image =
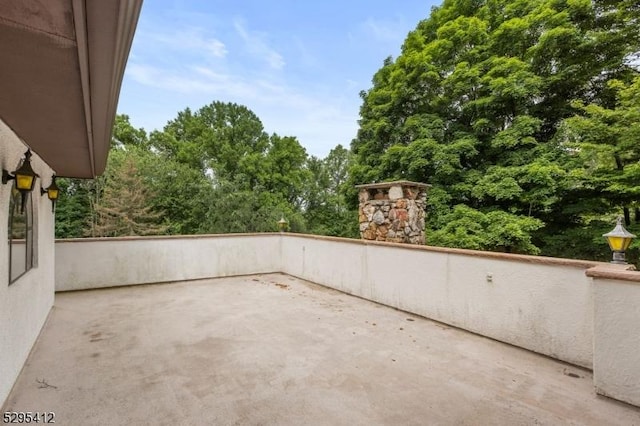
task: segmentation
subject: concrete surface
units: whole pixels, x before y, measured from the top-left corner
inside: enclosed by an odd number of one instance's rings
[[[57,425],[122,425],[126,424],[207,425],[301,424],[314,425],[439,425],[532,425],[584,424],[591,425],[640,425],[640,410],[594,394],[591,372],[526,351],[278,273],[158,285],[149,285],[57,294],[54,309],[3,411],[54,411]]]

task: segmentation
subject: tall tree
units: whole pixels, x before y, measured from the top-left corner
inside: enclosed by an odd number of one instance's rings
[[[153,132],[150,137],[151,144],[170,158],[212,175],[217,179],[223,181],[239,180],[239,184],[250,189],[256,182],[257,171],[249,175],[240,170],[241,166],[248,163],[252,166],[256,166],[255,157],[264,154],[269,144],[269,139],[259,118],[246,107],[232,103],[224,103],[216,101],[199,109],[195,114],[188,108],[178,114],[176,119],[169,121],[162,132]]]
[[[433,187],[429,199],[428,225],[432,231],[467,226],[471,217],[481,228],[476,234],[485,249],[546,253],[544,235],[581,226],[581,215],[567,208],[568,204],[576,205],[576,180],[567,161],[569,153],[558,137],[558,130],[562,122],[579,111],[576,101],[604,105],[613,98],[609,80],[617,79],[628,82],[635,72],[629,63],[630,55],[639,50],[640,8],[635,1],[547,0],[447,0],[408,35],[398,60],[387,59],[373,78],[373,87],[362,94],[360,129],[352,144],[355,160],[350,179],[354,183],[406,178],[431,183]],[[448,239],[440,232],[432,233],[431,243],[477,247],[470,239]],[[505,229],[512,229],[521,243],[507,244],[501,236]]]
[[[640,146],[638,142],[640,138],[640,75],[628,84],[618,80],[610,80],[609,87],[614,93],[615,100],[609,107],[596,103],[586,105],[581,101],[575,101],[574,106],[579,109],[579,114],[565,120],[562,134],[566,145],[574,154],[572,159],[580,176],[583,188],[589,191],[592,198],[601,198],[607,205],[622,208],[627,225],[631,225],[631,211],[640,207]],[[635,218],[636,223],[640,220],[640,211]]]
[[[307,169],[310,174],[305,193],[304,214],[311,233],[319,234],[357,238],[359,234],[356,209],[346,202],[345,196],[349,196],[348,171],[352,157],[350,152],[341,145],[338,145],[329,152],[326,158],[320,159],[312,157],[307,160]]]
[[[60,178],[56,181],[60,189],[60,198],[56,205],[55,216],[55,234],[57,238],[79,238],[85,236],[88,227],[91,222],[92,212],[92,204],[91,206],[92,194],[96,188],[96,181],[92,180]]]
[[[262,189],[272,193],[277,194],[298,210],[302,202],[301,198],[305,181],[309,179],[309,173],[304,167],[307,157],[306,151],[300,144],[295,137],[281,137],[274,133],[270,138],[268,147],[263,159],[263,164],[264,170],[262,171],[260,181]]]
[[[111,146],[117,148],[121,148],[125,146],[133,146],[146,148],[148,145],[148,138],[146,132],[143,128],[135,128],[130,122],[130,117],[125,114],[117,114],[114,122],[112,135]]]
[[[246,107],[232,103],[213,102],[193,113],[189,108],[183,111],[165,126],[164,131],[151,133],[151,145],[167,160],[184,165],[190,171],[196,170],[211,183],[209,190],[201,187],[201,196],[193,200],[205,200],[198,232],[246,232],[274,230],[276,221],[283,215],[288,216],[294,230],[302,230],[306,228],[300,212],[305,183],[309,177],[309,173],[305,168],[307,153],[295,137],[266,134],[258,117]],[[165,204],[163,209],[169,212]]]
[[[163,234],[167,228],[162,219],[162,212],[154,211],[151,201],[153,195],[143,181],[134,157],[128,156],[125,148],[111,153],[110,163],[112,163],[106,178],[103,192],[94,207],[96,218],[90,230],[90,235],[94,237],[145,235],[154,235]]]

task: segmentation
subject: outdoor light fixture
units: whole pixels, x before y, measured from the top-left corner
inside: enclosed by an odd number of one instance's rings
[[[32,154],[28,148],[21,166],[11,174],[7,170],[3,169],[2,176],[2,183],[7,184],[11,180],[15,180],[15,186],[22,196],[21,205],[21,212],[24,212],[27,195],[32,191],[35,185],[35,181],[38,176],[31,167],[30,161]]]
[[[47,189],[41,188],[41,195],[47,194],[48,198],[52,203],[52,212],[55,211],[55,206],[56,202],[59,198],[60,190],[56,183],[56,176],[57,175],[53,174],[51,183]]]
[[[613,253],[613,259],[610,263],[617,264],[626,264],[625,252],[631,243],[632,239],[636,237],[636,236],[625,229],[622,223],[622,218],[620,215],[617,219],[617,223],[614,229],[608,233],[602,235],[606,238]]]
[[[286,227],[288,222],[283,217],[277,222],[280,232],[284,232],[284,231]]]

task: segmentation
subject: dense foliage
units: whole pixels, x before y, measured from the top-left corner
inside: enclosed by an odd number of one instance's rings
[[[309,157],[296,138],[266,134],[258,117],[245,107],[234,104],[215,102],[194,113],[187,109],[181,112],[161,130],[147,135],[144,130],[134,128],[126,115],[117,115],[114,127],[112,146],[106,173],[96,180],[59,179],[63,197],[57,208],[56,221],[56,236],[63,237],[181,234],[276,231],[279,218],[285,217],[290,231],[356,237],[357,225],[355,211],[347,209],[340,190],[345,185],[350,156],[348,150],[339,145],[324,159]]]
[[[362,92],[360,128],[349,150],[339,145],[324,159],[309,156],[294,136],[267,135],[258,117],[244,106],[216,101],[194,112],[187,108],[150,136],[131,125],[127,116],[117,116],[107,174],[94,181],[61,180],[64,196],[57,210],[56,232],[59,237],[167,233],[178,234],[274,231],[279,217],[286,217],[291,231],[357,237],[357,225],[355,184],[404,179],[432,184],[428,199],[427,240],[433,245],[604,260],[611,255],[601,235],[611,229],[617,215],[623,215],[628,229],[640,235],[640,4],[632,0],[447,0],[408,34],[398,59],[388,58],[373,77],[371,89]]]
[[[639,192],[640,80],[636,69],[640,32],[640,6],[636,1],[580,0],[447,0],[406,37],[400,57],[387,60],[373,78],[373,87],[362,94],[360,130],[351,147],[355,157],[349,181],[357,183],[404,178],[433,184],[428,203],[428,243],[438,245],[587,258],[603,258],[609,255],[601,235],[615,224],[614,215],[624,213],[627,225],[637,229]]]

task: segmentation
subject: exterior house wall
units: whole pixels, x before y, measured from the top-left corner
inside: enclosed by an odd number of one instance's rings
[[[53,171],[34,153],[31,163],[34,171],[40,175],[32,194],[34,211],[34,235],[36,255],[36,266],[9,285],[9,247],[7,241],[8,236],[9,202],[12,184],[0,185],[0,240],[5,242],[0,243],[0,402],[5,400],[23,366],[32,347],[35,342],[53,304],[54,298],[54,222],[51,210],[51,202],[45,197],[40,196],[40,187],[49,185]],[[23,156],[27,148],[0,119],[0,166],[9,171],[13,171]]]

